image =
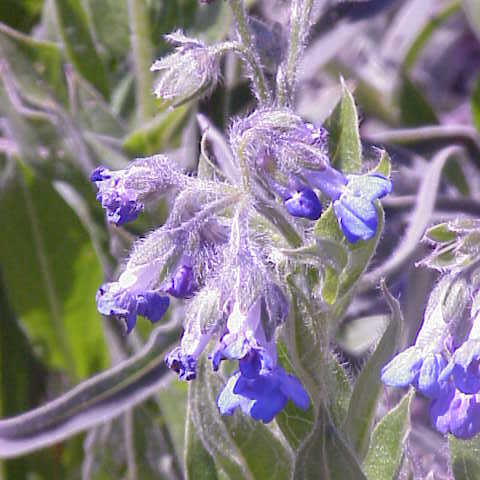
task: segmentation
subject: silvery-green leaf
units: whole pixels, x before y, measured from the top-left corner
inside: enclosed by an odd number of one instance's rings
[[[456,240],[458,236],[456,232],[452,231],[449,227],[448,223],[442,223],[434,226],[428,229],[425,234],[425,239],[438,243],[450,243]]]
[[[345,173],[357,173],[361,171],[362,163],[362,152],[359,129],[358,116],[354,98],[345,83],[343,83],[343,97],[331,116],[327,121],[326,125],[329,132],[329,143],[330,157],[332,165]]]
[[[16,417],[0,421],[0,458],[9,458],[18,456],[50,446],[83,431],[114,418],[153,395],[157,390],[167,385],[169,378],[168,369],[164,361],[164,355],[178,335],[178,331],[170,326],[157,328],[152,334],[148,343],[138,354],[108,370],[85,381],[73,389],[49,403]]]
[[[118,57],[126,57],[129,52],[130,46],[130,35],[126,2],[114,0],[87,0],[88,10],[95,32],[96,39],[111,56]],[[104,20],[108,17],[108,21]]]
[[[87,80],[102,94],[107,97],[109,92],[107,74],[105,66],[100,56],[99,56],[91,30],[87,13],[81,0],[54,0],[54,6],[59,30],[65,49],[67,55],[77,72]]]
[[[134,477],[144,480],[156,480],[160,478],[169,478],[177,480],[181,480],[183,476],[177,459],[172,459],[172,455],[168,450],[168,445],[162,425],[163,419],[154,409],[152,404],[147,403],[127,411],[120,416],[89,431],[84,442],[84,459],[82,467],[82,480],[102,480],[108,478],[115,478]]]
[[[231,417],[220,415],[216,403],[216,399],[223,385],[219,374],[213,372],[207,360],[203,357],[198,364],[197,377],[190,387],[189,406],[193,423],[205,448],[214,459],[216,464],[223,469],[232,480],[241,479],[253,480],[257,478],[277,480],[289,479],[291,475],[291,455],[275,432],[261,422],[256,422],[238,411]]]
[[[476,82],[471,98],[471,105],[473,120],[476,127],[479,132],[480,130],[480,77]]]
[[[405,435],[409,426],[409,404],[414,394],[410,393],[405,396],[396,407],[388,412],[377,425],[373,431],[372,438],[368,452],[363,464],[364,470],[368,480],[394,480],[398,477],[395,476],[400,466],[404,448],[405,440]]]
[[[452,469],[455,480],[476,480],[480,475],[480,436],[477,436],[471,440],[459,439],[450,434],[449,438],[450,456]]]
[[[350,449],[338,430],[331,422],[327,412],[320,406],[317,420],[312,433],[301,446],[299,451],[295,460],[294,473],[293,478],[296,480],[316,480],[320,479],[331,480],[366,480],[359,463],[354,454]]]
[[[16,31],[5,25],[0,23],[0,54],[5,58],[16,81],[21,87],[23,95],[43,102],[49,98],[53,98],[66,105],[68,98],[67,90],[63,66],[63,55],[59,46],[55,43],[38,40]]]
[[[9,299],[30,340],[35,344],[41,357],[47,364],[56,368],[66,369],[75,378],[83,378],[106,365],[106,354],[102,332],[101,317],[97,312],[94,299],[96,291],[102,280],[102,276],[97,258],[87,233],[75,214],[48,182],[32,175],[30,170],[19,171],[3,193],[0,204],[0,220],[5,227],[0,239],[0,258]]]
[[[389,292],[383,281],[382,286],[383,293],[391,311],[390,321],[383,335],[374,352],[363,368],[355,384],[350,401],[348,413],[345,423],[344,430],[360,459],[364,458],[367,452],[370,441],[370,436],[374,421],[377,408],[377,403],[382,390],[382,384],[380,378],[381,368],[389,362],[398,347],[401,336],[401,330],[403,318],[399,303]]]
[[[187,480],[215,480],[218,478],[214,459],[205,448],[198,432],[192,420],[190,410],[191,406],[187,411],[187,415],[185,427],[185,475]],[[192,388],[190,386],[188,391],[192,392]]]
[[[169,147],[175,146],[180,140],[178,133],[179,127],[188,119],[189,106],[185,105],[172,110],[165,111],[159,114],[149,122],[144,124],[139,128],[128,134],[123,143],[123,147],[130,155],[143,156],[153,155]]]

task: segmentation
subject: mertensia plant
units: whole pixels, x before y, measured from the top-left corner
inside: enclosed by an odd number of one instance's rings
[[[44,338],[38,323],[44,308],[53,316],[46,363],[58,369],[68,365],[70,382],[84,379],[70,390],[38,408],[0,421],[0,457],[7,459],[42,450],[87,430],[82,450],[62,461],[62,478],[79,478],[78,457],[82,457],[82,478],[299,479],[336,479],[476,478],[480,471],[476,435],[480,432],[479,225],[475,215],[449,218],[431,227],[436,195],[444,187],[442,200],[450,211],[463,212],[459,195],[468,195],[469,185],[461,166],[479,151],[478,133],[445,125],[417,127],[405,105],[413,99],[426,123],[442,123],[406,75],[434,29],[428,18],[402,59],[401,85],[393,92],[379,94],[366,64],[350,71],[341,53],[334,52],[319,65],[335,75],[317,115],[309,115],[305,103],[306,75],[317,38],[363,28],[378,15],[395,15],[397,29],[408,12],[393,2],[357,1],[337,3],[292,0],[282,7],[284,24],[261,18],[261,7],[251,15],[244,1],[166,2],[162,7],[139,0],[116,2],[46,1],[39,34],[30,38],[0,23],[1,139],[6,183],[13,184],[12,203],[21,193],[38,262],[38,279],[45,284],[45,305],[28,304],[15,292],[23,270],[2,257],[6,318],[25,321],[26,343]],[[43,228],[36,211],[36,182],[68,211],[57,218],[75,218],[55,242],[44,238],[53,227]],[[406,121],[409,127],[360,137],[360,117],[354,96],[357,91],[369,114],[396,128]],[[103,274],[86,276],[82,288],[69,279],[96,252]],[[46,254],[56,243],[74,259],[63,278],[61,262],[52,263]],[[427,465],[421,459],[428,450],[416,437],[434,438],[442,454]],[[34,457],[24,463],[5,462],[5,473],[36,471]],[[425,162],[411,144],[434,143],[431,162]],[[458,1],[438,13],[443,21],[458,10]],[[115,12],[114,30],[103,24],[100,16]],[[415,293],[416,271],[429,277]],[[420,431],[413,414],[420,408],[425,421]],[[14,209],[6,193],[1,217]],[[411,309],[394,297],[417,298]],[[405,231],[404,205],[414,207]],[[67,324],[68,308],[81,313]],[[75,241],[78,229],[89,241]],[[480,211],[472,199],[468,213]],[[65,299],[55,296],[67,284]],[[222,94],[227,99],[222,109],[217,105]],[[74,307],[88,301],[89,311]],[[113,366],[106,369],[107,350]],[[158,49],[151,38],[163,39]],[[54,207],[44,219],[57,215]]]

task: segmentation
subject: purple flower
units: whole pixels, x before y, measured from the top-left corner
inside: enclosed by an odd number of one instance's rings
[[[375,236],[378,226],[377,212],[375,206],[374,201],[390,193],[392,189],[391,181],[382,175],[378,174],[358,175],[350,175],[346,177],[340,172],[329,166],[322,170],[306,170],[304,176],[311,186],[317,188],[332,200],[334,211],[340,226],[348,241],[353,244],[359,240],[367,240]]]
[[[431,398],[435,398],[442,394],[448,384],[439,378],[442,371],[445,367],[447,363],[441,354],[423,350],[416,346],[412,346],[395,357],[381,370],[381,381],[387,385],[397,387],[413,386],[427,397]]]
[[[117,316],[125,321],[127,334],[133,329],[136,323],[136,317],[139,314],[147,318],[152,322],[156,322],[162,318],[168,309],[169,303],[169,298],[155,291],[148,289],[148,283],[146,279],[149,275],[148,266],[143,266],[133,269],[127,269],[120,277],[118,281],[106,284],[99,288],[96,299],[98,311],[105,315],[113,315]]]
[[[235,409],[240,407],[243,413],[249,415],[256,420],[261,420],[265,423],[270,422],[286,405],[288,400],[292,400],[299,408],[306,410],[309,406],[310,401],[308,395],[297,378],[288,374],[280,366],[272,367],[266,366],[262,352],[252,349],[239,362],[239,370],[228,381],[226,385],[217,398],[217,404],[222,415],[232,415]]]
[[[432,424],[440,433],[445,434],[450,433],[459,438],[468,439],[473,437],[480,432],[480,395],[476,394],[465,394],[451,387],[446,394],[432,401],[430,408],[430,419]]]
[[[97,184],[98,190],[97,199],[106,211],[108,221],[117,225],[121,225],[130,221],[135,220],[143,208],[143,204],[139,200],[139,195],[135,190],[126,188],[122,181],[122,171],[118,172],[112,172],[101,166],[93,171],[89,180]]]
[[[472,309],[473,325],[466,341],[455,350],[447,366],[442,373],[441,379],[445,381],[452,375],[453,381],[457,389],[466,394],[474,394],[480,392],[480,318],[474,310],[477,306],[475,301]]]
[[[295,192],[288,198],[284,202],[286,209],[292,216],[306,218],[310,220],[317,220],[321,215],[322,209],[320,201],[313,190],[306,188]]]
[[[102,166],[97,167],[91,174],[90,179],[98,187],[97,199],[106,211],[108,221],[117,225],[121,225],[136,219],[144,207],[144,201],[147,196],[163,193],[171,186],[182,183],[182,176],[173,166],[172,162],[168,161],[167,157],[160,155],[136,160],[125,169],[116,171],[109,170]]]
[[[193,268],[188,265],[181,265],[172,277],[170,285],[167,290],[169,294],[177,298],[189,298],[192,296],[195,289],[195,284],[193,272]]]
[[[229,380],[217,399],[218,408],[222,414],[231,415],[237,407],[256,420],[261,420],[266,423],[270,422],[278,412],[282,410],[290,398],[300,408],[307,409],[309,405],[309,398],[302,385],[294,376],[286,374],[282,367],[277,365],[277,360],[275,340],[267,340],[261,319],[262,302],[259,298],[250,309],[246,315],[242,313],[238,303],[235,303],[227,322],[227,332],[223,337],[211,357],[214,370],[218,369],[221,361],[227,359],[233,360],[237,359],[239,363],[239,370]],[[283,320],[286,315],[285,309],[281,309]]]

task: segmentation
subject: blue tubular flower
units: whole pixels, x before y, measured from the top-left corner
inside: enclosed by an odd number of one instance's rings
[[[471,438],[480,432],[480,395],[471,395],[460,392],[452,387],[448,393],[433,401],[430,408],[430,420],[432,424],[439,432],[444,434],[451,433],[458,438],[467,439]]]
[[[286,405],[290,398],[298,407],[306,410],[310,402],[308,395],[299,381],[294,376],[286,374],[282,367],[264,368],[262,355],[259,351],[251,350],[239,363],[240,371],[234,374],[228,381],[225,387],[220,393],[217,399],[217,404],[222,415],[232,415],[236,408],[240,407],[244,414],[249,414],[254,420],[261,420],[265,423],[270,422]]]
[[[473,320],[473,325],[467,339],[453,354],[447,366],[442,373],[441,380],[446,380],[452,375],[455,386],[462,392],[468,394],[474,394],[480,392],[480,317],[477,311],[477,304],[478,300],[474,300],[471,313]]]
[[[325,169],[316,171],[308,170],[305,177],[311,185],[319,189],[332,200],[335,214],[342,230],[350,243],[354,243],[360,240],[367,240],[375,236],[378,226],[377,212],[374,204],[375,200],[383,197],[392,191],[391,181],[380,174],[356,175],[350,175],[346,177],[340,172],[327,165]]]
[[[90,180],[96,183],[98,190],[97,199],[106,211],[108,222],[120,225],[135,220],[143,208],[143,204],[138,200],[138,193],[134,190],[125,188],[122,184],[121,172],[112,172],[102,167],[98,167],[91,174]]]
[[[307,188],[302,190],[294,192],[290,198],[286,199],[284,203],[287,210],[292,216],[306,218],[312,220],[317,220],[321,215],[322,210],[320,201],[313,190]]]
[[[171,280],[171,283],[167,291],[169,294],[177,298],[189,298],[192,296],[195,289],[195,283],[194,279],[193,270],[191,266],[185,265],[181,265],[177,270]]]
[[[181,183],[181,177],[167,157],[160,155],[136,160],[130,163],[128,167],[122,170],[114,171],[109,170],[102,166],[98,167],[92,172],[90,179],[98,187],[97,199],[106,211],[108,221],[117,225],[121,225],[136,219],[144,207],[143,200],[150,194],[157,194],[162,193],[172,185]]]
[[[127,271],[121,276],[117,282],[108,283],[104,285],[98,290],[96,299],[98,311],[105,315],[115,315],[122,319],[126,322],[126,333],[128,334],[135,327],[137,314],[144,316],[152,322],[156,322],[162,318],[166,312],[169,306],[169,297],[161,295],[157,292],[143,288],[141,278],[144,273],[145,267],[142,267],[133,272]]]
[[[441,354],[428,351],[423,351],[419,348],[414,346],[409,348],[392,359],[381,371],[381,378],[382,382],[389,386],[402,387],[412,385],[427,397],[434,398],[442,394],[448,384],[439,377],[447,363]]]

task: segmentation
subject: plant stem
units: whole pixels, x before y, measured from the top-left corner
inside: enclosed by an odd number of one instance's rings
[[[152,95],[153,89],[153,85],[150,72],[150,66],[153,60],[153,47],[151,43],[151,33],[147,7],[144,0],[127,0],[129,20],[131,43],[133,51],[133,56],[136,85],[136,98],[138,110],[138,118],[141,123],[152,118],[155,113],[155,106]]]
[[[253,36],[248,25],[248,20],[244,5],[242,0],[230,0],[230,6],[236,21],[238,34],[244,47],[243,54],[246,61],[251,69],[254,92],[261,104],[267,104],[271,99],[271,95],[261,65],[260,58],[253,40]]]
[[[298,66],[304,46],[306,37],[309,30],[311,13],[313,4],[313,0],[292,0],[290,23],[290,36],[289,47],[287,57],[280,67],[277,77],[277,92],[279,105],[288,105],[292,103],[296,84]]]

